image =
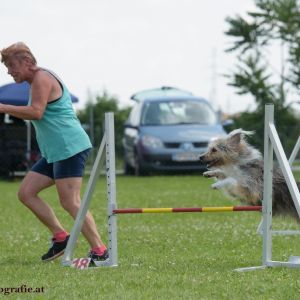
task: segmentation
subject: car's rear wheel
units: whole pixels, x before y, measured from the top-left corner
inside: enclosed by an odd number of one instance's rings
[[[125,161],[124,162],[124,174],[127,175],[134,175],[135,173],[135,169],[131,166]]]

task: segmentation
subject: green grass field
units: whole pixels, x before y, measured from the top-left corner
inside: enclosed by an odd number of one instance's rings
[[[48,248],[49,233],[29,211],[18,202],[16,195],[19,183],[20,182],[0,182],[1,196],[1,268],[0,291],[3,298],[5,288],[17,288],[25,284],[27,288],[44,288],[42,293],[12,293],[9,298],[16,299],[290,299],[300,299],[300,269],[275,268],[243,273],[234,272],[234,268],[261,265],[262,237],[255,233],[261,216],[258,212],[162,214],[152,214],[122,215],[118,216],[118,244],[119,266],[114,268],[101,268],[82,271],[61,266],[60,259],[50,263],[42,263],[39,258]],[[224,197],[221,193],[210,189],[211,180],[198,176],[159,176],[139,178],[120,176],[117,179],[117,199],[119,208],[132,207],[180,207],[238,205]],[[106,224],[106,184],[103,175],[99,180],[93,199],[91,209],[104,240],[107,241]],[[295,236],[273,237],[273,258],[277,260],[287,260],[290,255],[300,255],[300,237]],[[70,231],[74,221],[60,208],[57,199],[55,189],[49,189],[41,194],[53,206],[57,214]],[[279,229],[298,229],[296,222],[288,219],[274,219],[274,227]],[[84,257],[90,248],[81,235],[75,253],[75,257]]]

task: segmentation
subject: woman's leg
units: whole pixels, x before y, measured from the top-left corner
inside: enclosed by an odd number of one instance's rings
[[[38,196],[39,192],[46,188],[51,186],[54,184],[54,180],[49,177],[36,172],[29,171],[23,180],[19,189],[18,196],[21,202],[31,210],[37,217],[54,235],[58,232],[65,231],[63,227],[58,220],[53,211],[42,199]]]
[[[80,193],[82,182],[82,177],[69,177],[71,178],[56,179],[55,182],[61,204],[64,209],[75,219],[79,209],[81,201],[80,197]],[[88,212],[85,219],[84,224],[83,222],[82,232],[92,248],[104,246],[104,245],[97,230],[95,222],[90,212]]]

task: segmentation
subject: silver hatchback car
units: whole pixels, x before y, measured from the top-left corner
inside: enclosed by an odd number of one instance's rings
[[[201,98],[193,96],[191,93],[169,87],[162,87],[162,88],[144,91],[135,94],[130,98],[136,101],[127,121],[126,120],[123,140],[124,152],[124,164],[125,174],[145,175],[153,172],[172,171],[205,171],[205,166],[200,163],[199,156],[207,151],[207,147],[210,141],[220,136],[227,135],[219,119],[218,115],[213,109],[209,102]]]

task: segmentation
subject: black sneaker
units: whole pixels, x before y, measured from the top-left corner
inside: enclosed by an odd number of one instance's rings
[[[56,241],[53,237],[52,240],[52,245],[49,249],[48,252],[41,257],[42,261],[51,261],[62,255],[63,255],[65,249],[67,245],[68,240],[70,236],[69,234],[63,242],[56,242]]]
[[[90,251],[88,255],[88,258],[91,258],[92,261],[104,261],[108,259],[109,257],[108,251],[106,249],[102,255],[99,255],[93,251]]]

